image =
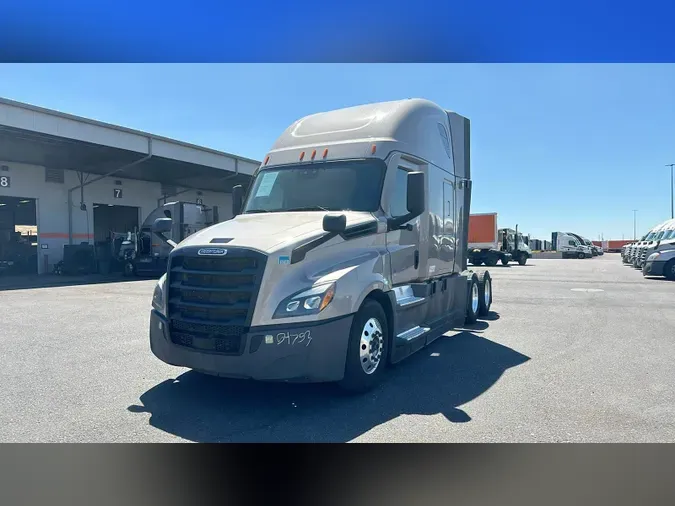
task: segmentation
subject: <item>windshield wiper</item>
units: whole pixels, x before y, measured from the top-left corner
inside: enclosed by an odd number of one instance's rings
[[[249,209],[244,212],[244,214],[264,213],[268,213],[271,212],[271,211],[263,209]]]
[[[284,209],[285,212],[306,211],[329,211],[329,210],[323,207],[319,206],[307,206],[303,207],[298,207],[286,209]]]

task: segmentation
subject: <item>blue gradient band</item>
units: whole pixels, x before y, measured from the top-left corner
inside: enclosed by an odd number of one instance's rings
[[[492,62],[631,61],[658,62],[675,61],[675,37],[671,20],[675,18],[675,2],[668,0],[644,0],[638,3],[621,0],[596,0],[452,1],[448,0],[404,2],[400,0],[366,2],[349,0],[276,2],[271,0],[254,2],[211,0],[179,2],[173,0],[115,1],[65,0],[57,2],[46,0],[5,0],[0,7],[0,60],[6,61],[251,62],[367,62]]]

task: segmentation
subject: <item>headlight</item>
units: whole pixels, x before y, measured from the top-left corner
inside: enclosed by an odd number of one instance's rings
[[[152,300],[152,305],[154,309],[155,309],[163,315],[166,316],[165,299],[166,277],[165,273],[159,280],[154,290]]]
[[[281,318],[317,314],[327,307],[333,299],[335,292],[335,283],[331,283],[316,286],[296,294],[283,300],[276,310],[273,318]]]

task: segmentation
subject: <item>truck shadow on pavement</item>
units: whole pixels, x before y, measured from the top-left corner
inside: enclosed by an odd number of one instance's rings
[[[472,325],[452,335],[443,337],[390,370],[383,383],[373,391],[361,396],[344,395],[334,385],[266,383],[210,377],[190,371],[155,386],[140,396],[141,405],[128,406],[131,413],[150,413],[149,425],[186,440],[198,442],[346,442],[358,437],[378,426],[404,415],[444,415],[449,422],[462,423],[471,421],[470,415],[458,407],[476,398],[491,388],[506,370],[529,361],[528,357],[512,349],[477,335]],[[487,328],[487,321],[478,321],[475,330]],[[412,435],[420,438],[419,428],[411,427]],[[497,319],[498,315],[492,313],[488,318]]]

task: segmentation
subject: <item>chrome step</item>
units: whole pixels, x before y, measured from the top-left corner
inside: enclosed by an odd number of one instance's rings
[[[418,297],[414,295],[412,288],[409,284],[404,286],[395,287],[393,290],[395,294],[398,307],[405,307],[413,305],[424,301],[426,299],[423,297]]]
[[[412,328],[397,335],[397,338],[409,341],[413,340],[421,336],[429,331],[431,329],[424,327],[416,326]]]

